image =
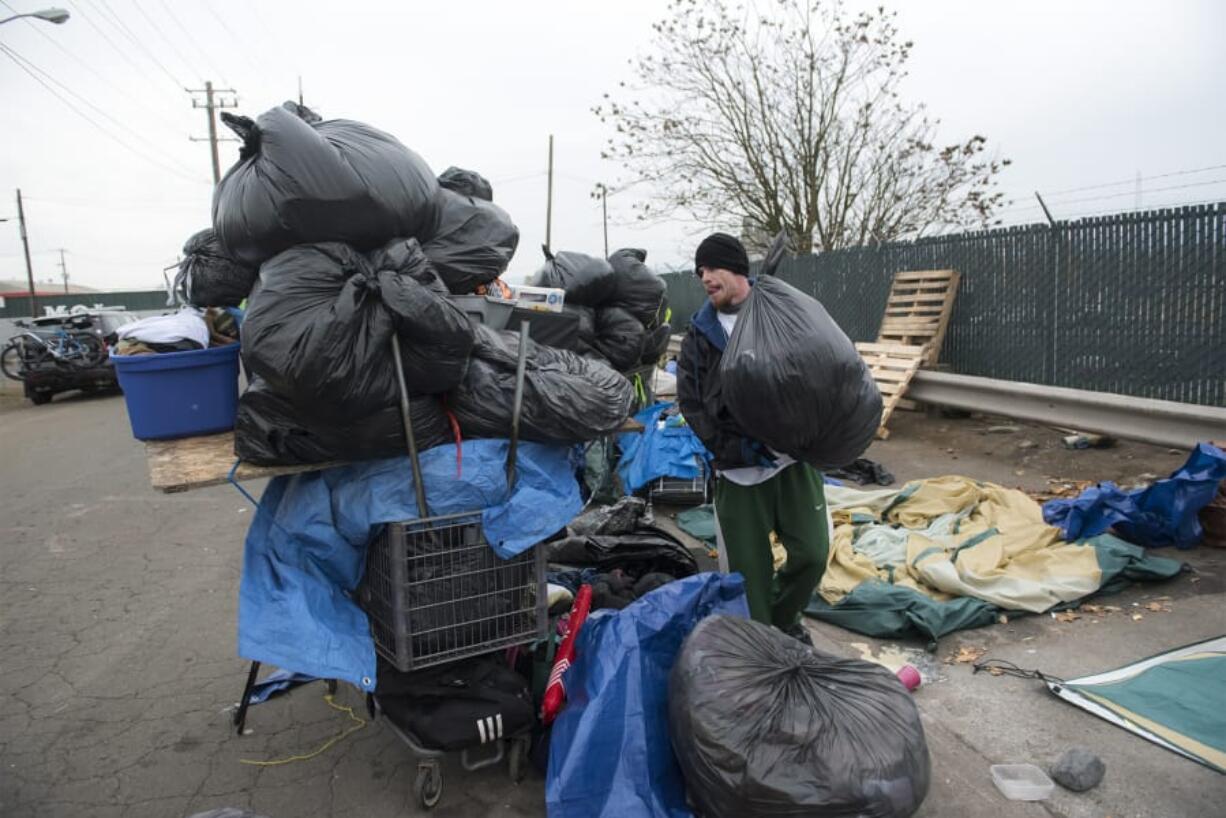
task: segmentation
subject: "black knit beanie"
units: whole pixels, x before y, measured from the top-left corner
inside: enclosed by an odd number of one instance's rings
[[[749,262],[747,253],[742,243],[736,238],[728,234],[716,232],[705,238],[697,248],[695,258],[695,268],[697,273],[702,267],[724,269],[743,276],[749,276]]]

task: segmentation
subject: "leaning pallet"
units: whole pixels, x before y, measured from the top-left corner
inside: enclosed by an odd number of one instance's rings
[[[923,362],[927,353],[927,347],[920,345],[861,343],[854,345],[868,366],[883,398],[883,413],[877,436],[883,440],[889,437],[887,423],[905,394],[910,382]]]
[[[922,346],[926,348],[923,365],[932,366],[936,364],[951,315],[954,300],[961,274],[954,270],[910,271],[897,273],[894,278],[878,337],[877,343]]]

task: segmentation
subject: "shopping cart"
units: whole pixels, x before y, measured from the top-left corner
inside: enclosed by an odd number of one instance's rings
[[[391,341],[402,416],[420,519],[387,524],[369,547],[365,575],[357,595],[369,618],[377,652],[399,671],[411,671],[481,655],[544,638],[548,624],[544,553],[540,547],[507,560],[499,559],[485,538],[480,510],[443,516],[430,516],[412,423],[398,339]],[[425,810],[439,803],[443,782],[440,760],[446,752],[430,748],[409,731],[386,718],[387,724],[420,760],[413,790]],[[518,782],[525,772],[529,738],[525,735],[503,737],[477,748],[485,755],[461,751],[461,766],[471,771],[497,764],[508,754],[512,778]],[[528,348],[529,323],[521,322],[509,449],[506,467],[508,492],[513,491]],[[377,693],[367,700],[372,716],[381,712]]]

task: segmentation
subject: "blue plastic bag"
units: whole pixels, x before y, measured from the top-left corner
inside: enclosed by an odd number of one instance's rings
[[[672,407],[673,403],[658,403],[637,413],[633,418],[644,425],[646,431],[623,433],[617,440],[623,453],[617,469],[626,493],[631,494],[654,480],[663,477],[691,479],[704,474],[710,455],[694,431],[677,416],[671,417],[663,428],[657,428],[660,415]]]
[[[1087,489],[1073,500],[1052,500],[1043,505],[1043,517],[1049,524],[1061,527],[1065,540],[1074,541],[1100,535],[1112,527],[1125,540],[1147,547],[1175,546],[1182,549],[1191,548],[1198,544],[1204,534],[1198,519],[1200,512],[1214,497],[1222,480],[1226,478],[1226,452],[1203,442],[1194,449],[1185,465],[1170,476],[1143,489],[1126,492],[1109,481]]]
[[[672,748],[667,710],[669,674],[684,639],[701,619],[714,614],[749,617],[742,576],[738,574],[703,573],[662,586],[620,611],[597,611],[585,623],[576,642],[576,660],[565,677],[568,702],[552,728],[546,790],[547,811],[549,818],[683,818],[692,815],[686,805],[684,780]]]

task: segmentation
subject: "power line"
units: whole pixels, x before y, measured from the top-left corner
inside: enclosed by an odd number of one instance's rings
[[[105,76],[76,54],[66,48],[55,38],[50,36],[37,24],[27,18],[25,22],[42,37],[100,81],[119,93],[129,100],[138,104],[152,114],[158,117],[159,123],[174,130],[180,130],[177,125],[169,125],[170,119],[161,119],[165,113],[149,105],[142,99],[131,94],[122,87]],[[4,6],[14,13],[18,13],[14,7],[4,0],[0,0],[0,5]]]
[[[223,83],[229,84],[221,70],[212,61],[205,50],[199,44],[177,17],[168,3],[164,0],[160,0],[161,4],[172,21],[179,29],[188,41],[200,54],[204,60],[207,68],[222,79]]]
[[[85,20],[111,47],[117,53],[142,77],[149,81],[148,73],[145,68],[139,65],[132,59],[127,50],[121,47],[108,35],[106,31],[95,22],[92,13],[88,14],[83,13],[80,8],[74,8],[74,14]]]
[[[35,72],[36,71],[43,74],[70,93],[71,91],[19,55],[8,46],[0,43],[0,50],[25,72],[77,114],[124,148],[146,160],[187,180],[194,182],[201,181],[190,176],[181,170],[156,159],[146,152],[136,148],[113,133],[74,104],[71,100],[64,96]]]
[[[163,30],[152,17],[143,7],[138,0],[131,0],[132,4],[153,30],[170,48],[191,73],[201,78],[204,74],[197,70],[196,66],[187,59],[185,54],[177,45]]]
[[[272,73],[258,55],[258,50],[246,47],[244,39],[226,23],[223,16],[217,13],[212,4],[206,0],[203,4],[204,7],[229,37],[236,48],[259,75],[268,75]]]
[[[1226,178],[1149,189],[1140,191],[1144,194],[1149,194],[1226,183]],[[1066,205],[1117,198],[1136,195],[1134,191],[1124,191],[1124,192],[1057,202],[1061,206]]]
[[[1066,194],[1121,186],[1126,184],[1133,185],[1137,184],[1138,178],[1134,176],[1133,178],[1116,182],[1097,184],[1051,192],[1050,196],[1058,196]],[[1141,177],[1139,181],[1148,181],[1193,174],[1216,170],[1226,169],[1226,163],[1199,168],[1182,170],[1146,177]]]
[[[154,63],[172,82],[176,87],[181,89],[183,85],[166,66],[144,43],[120,17],[109,7],[103,3],[96,7],[94,5],[94,0],[76,0],[76,2],[85,2],[96,10],[101,9],[98,14],[130,41]]]

